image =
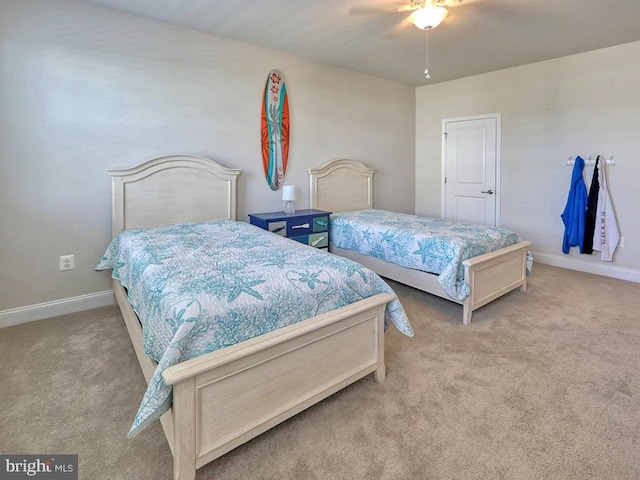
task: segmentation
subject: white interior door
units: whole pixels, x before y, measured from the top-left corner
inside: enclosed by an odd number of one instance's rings
[[[444,185],[443,190],[443,216],[449,220],[495,226],[499,225],[499,160],[500,138],[500,114],[443,120],[444,137],[443,160]]]

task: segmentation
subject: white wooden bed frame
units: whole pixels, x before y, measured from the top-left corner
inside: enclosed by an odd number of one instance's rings
[[[522,241],[516,244],[475,257],[464,261],[464,276],[471,289],[470,295],[463,301],[455,300],[448,296],[438,281],[437,275],[396,265],[379,259],[349,250],[336,247],[330,244],[329,248],[332,253],[354,260],[382,276],[463,305],[463,325],[469,325],[473,311],[516,288],[526,291],[526,254],[531,241]],[[351,210],[369,209],[373,208],[373,176],[376,171],[359,162],[350,160],[333,160],[316,169],[309,169],[310,183],[310,207],[335,213]]]
[[[161,422],[174,458],[174,479],[194,479],[198,468],[370,373],[381,383],[385,377],[384,352],[384,316],[386,303],[394,298],[390,294],[380,294],[252,339],[170,367],[163,372],[164,381],[173,387],[173,407],[161,417]],[[236,183],[240,170],[226,168],[207,158],[189,155],[174,155],[157,158],[132,168],[109,170],[113,187],[113,236],[126,229],[186,222],[236,218]],[[146,356],[143,347],[141,326],[119,281],[113,280],[113,288],[147,383],[156,368],[156,362]]]

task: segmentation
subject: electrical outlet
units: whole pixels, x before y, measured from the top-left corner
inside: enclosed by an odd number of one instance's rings
[[[73,270],[75,267],[75,260],[74,255],[66,255],[64,256],[60,256],[59,262],[60,270],[61,271]]]

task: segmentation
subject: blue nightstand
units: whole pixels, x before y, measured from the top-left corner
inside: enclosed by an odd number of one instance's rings
[[[331,213],[326,211],[311,209],[297,211],[293,214],[288,215],[283,212],[269,212],[249,215],[250,223],[266,230],[319,249],[328,250],[329,240],[329,217]]]

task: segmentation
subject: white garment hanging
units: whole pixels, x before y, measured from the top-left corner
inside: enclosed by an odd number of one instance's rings
[[[614,211],[608,191],[606,176],[606,162],[601,160],[600,165],[598,178],[599,182],[599,192],[596,216],[596,225],[593,240],[593,250],[601,251],[601,261],[612,261],[614,253],[618,245],[620,236]]]

